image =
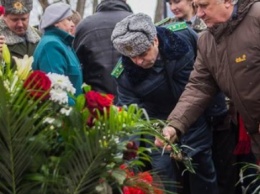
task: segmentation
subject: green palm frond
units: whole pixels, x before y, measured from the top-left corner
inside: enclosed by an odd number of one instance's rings
[[[123,153],[126,149],[126,145],[130,139],[136,136],[136,140],[140,140],[143,134],[152,134],[154,129],[145,111],[139,108],[135,105],[120,108],[113,106],[103,112],[97,112],[92,127],[88,126],[87,121],[92,116],[90,111],[85,106],[85,100],[82,94],[76,100],[76,104],[72,109],[71,113],[67,116],[60,113],[60,109],[65,107],[56,106],[50,101],[41,101],[41,99],[31,99],[29,95],[24,89],[21,81],[12,74],[10,76],[4,77],[0,75],[0,154],[0,189],[1,193],[10,194],[79,194],[104,193],[104,190],[111,193],[114,188],[120,188],[124,181],[125,175],[116,170],[119,166],[125,162],[123,159]],[[140,159],[150,161],[145,148],[139,148],[138,153]],[[143,165],[140,160],[129,161],[129,165],[134,167]],[[48,118],[55,120],[53,123],[45,123]],[[153,142],[143,139],[148,143],[153,145]]]
[[[144,115],[145,113],[135,105],[130,105],[132,106],[122,108],[124,110],[119,110],[115,107],[111,108],[108,114],[99,115],[93,127],[89,128],[86,124],[85,119],[89,117],[89,112],[82,114],[82,110],[79,108],[74,108],[74,112],[70,116],[74,118],[68,118],[65,120],[75,121],[75,117],[77,118],[77,122],[81,122],[81,124],[75,122],[67,125],[62,129],[60,133],[62,136],[64,149],[60,156],[61,160],[59,167],[60,176],[63,177],[56,186],[53,187],[56,193],[80,194],[81,193],[97,193],[96,188],[103,180],[99,177],[106,177],[110,170],[115,166],[123,163],[122,153],[125,148],[126,142],[128,142],[128,136],[134,134],[133,130],[140,131],[140,128],[145,125]],[[136,160],[134,165],[141,165]],[[149,158],[144,153],[143,158]],[[69,129],[65,128],[69,125]]]
[[[104,147],[100,141],[103,135],[107,135],[101,131],[97,130],[82,131],[75,130],[74,136],[74,140],[67,144],[65,153],[67,154],[63,156],[63,160],[60,166],[61,168],[61,173],[64,178],[64,182],[60,186],[59,190],[64,191],[69,194],[90,193],[94,191],[100,180],[99,179],[106,170],[106,166],[109,162],[113,161],[113,152],[115,152],[114,147],[108,146]]]
[[[252,194],[259,194],[260,190],[260,184],[259,186],[260,178],[260,166],[256,164],[248,163],[242,163],[243,167],[241,169],[242,177],[241,175],[240,181],[242,182],[250,180],[252,181],[247,185],[245,189],[245,193],[246,193],[253,188],[251,188],[252,186],[254,189],[254,191],[252,191]],[[256,173],[245,175],[247,170],[252,170]]]
[[[5,85],[6,84],[4,80],[0,78],[0,89],[1,93],[0,100],[0,150],[1,154],[0,159],[0,170],[1,174],[0,179],[0,190],[7,194],[28,194],[33,184],[27,184],[25,180],[30,171],[33,164],[33,156],[38,155],[40,148],[37,140],[35,142],[35,135],[42,125],[36,123],[41,121],[39,120],[48,114],[46,110],[49,102],[41,103],[40,100],[36,101],[30,101],[27,94],[19,84],[12,85],[12,88],[14,92],[10,94]]]

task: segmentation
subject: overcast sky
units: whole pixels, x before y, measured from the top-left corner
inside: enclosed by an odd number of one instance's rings
[[[131,7],[134,13],[137,13],[142,12],[148,14],[153,20],[155,13],[156,5],[157,1],[155,0],[127,0],[127,2]]]
[[[137,13],[142,12],[147,14],[151,17],[154,18],[155,11],[156,5],[157,0],[127,0],[127,2],[131,7],[134,13]],[[30,24],[33,25],[38,25],[39,22],[37,17],[39,12],[40,14],[42,11],[40,6],[37,1],[34,0],[34,7],[31,13]],[[85,15],[89,15],[92,14],[92,10],[86,10],[86,11]],[[74,9],[76,8],[72,6],[73,10]],[[90,7],[92,6],[88,6],[86,7]],[[75,2],[77,1],[75,0],[74,0]]]

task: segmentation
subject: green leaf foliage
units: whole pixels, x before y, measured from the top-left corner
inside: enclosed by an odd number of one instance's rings
[[[18,84],[13,85],[12,93],[7,89],[5,80],[0,77],[0,90],[1,92],[0,99],[0,170],[1,174],[0,179],[0,191],[6,194],[28,194],[35,185],[33,184],[28,184],[27,176],[32,173],[33,169],[37,169],[40,166],[34,162],[34,158],[39,157],[42,148],[41,143],[38,139],[37,133],[41,130],[44,130],[42,123],[43,118],[51,113],[46,110],[50,102],[42,102],[39,100],[30,100],[30,98],[23,88]]]

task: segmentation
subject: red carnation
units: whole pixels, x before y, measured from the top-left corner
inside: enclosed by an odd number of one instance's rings
[[[150,173],[146,171],[147,172],[140,172],[138,175],[138,176],[140,179],[140,181],[143,181],[148,183],[152,183],[153,182],[153,178]]]
[[[86,104],[86,105],[92,113],[93,114],[95,114],[95,109],[99,110],[102,114],[103,113],[103,109],[105,108],[109,109],[110,106],[113,105],[113,101],[114,97],[112,94],[102,94],[98,92],[94,91],[90,91],[85,94]]]
[[[48,99],[49,97],[49,92],[46,92],[50,90],[51,86],[51,81],[47,75],[47,74],[41,71],[37,70],[37,71],[32,72],[25,81],[24,84],[24,88],[26,88],[32,97],[35,98],[40,99],[38,98],[44,99]]]
[[[138,179],[134,180],[138,183],[139,182],[141,186],[142,182],[143,182],[147,184],[152,185],[153,179],[150,173],[148,172],[140,172],[142,173],[138,173]],[[146,194],[146,193],[143,188],[136,186],[124,186],[123,189],[123,194]],[[155,191],[157,190],[153,190]],[[157,192],[153,192],[155,193]]]
[[[126,186],[124,186],[123,189],[123,194],[146,194],[144,191],[139,188],[132,187]]]

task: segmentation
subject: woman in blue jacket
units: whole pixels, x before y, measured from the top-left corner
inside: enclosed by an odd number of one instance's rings
[[[144,14],[140,13],[129,16],[117,24],[113,32],[111,37],[114,46],[122,55],[122,71],[116,69],[114,72],[118,86],[118,101],[119,105],[137,104],[146,110],[150,118],[166,120],[181,95],[188,80],[190,73],[193,69],[193,65],[196,54],[196,43],[197,37],[195,32],[189,28],[185,23],[168,26],[169,29],[162,27],[155,27],[152,22],[150,17]],[[201,116],[191,128],[187,134],[183,135],[180,139],[180,144],[188,146],[192,148],[183,150],[187,155],[193,158],[193,163],[196,174],[189,173],[191,192],[193,194],[203,194],[201,193],[213,194],[217,194],[217,186],[215,170],[211,157],[212,134],[204,116]],[[167,190],[176,192],[176,187],[175,182],[181,180],[176,177],[177,172],[181,170],[176,167],[175,162],[170,157],[170,153],[166,152],[161,156],[162,151],[155,151],[151,153],[152,160],[151,162],[153,170],[158,171],[161,178],[169,182],[165,186]],[[147,136],[152,141],[154,137]]]
[[[73,25],[71,18],[73,13],[69,5],[64,3],[54,3],[47,7],[42,17],[40,25],[40,29],[44,32],[44,34],[36,49],[34,55],[33,70],[41,70],[47,73],[49,72],[54,73],[61,74],[69,77],[69,79],[73,85],[76,90],[76,95],[78,95],[82,92],[81,88],[82,84],[82,73],[80,63],[72,47],[72,42],[74,37],[69,34]]]

